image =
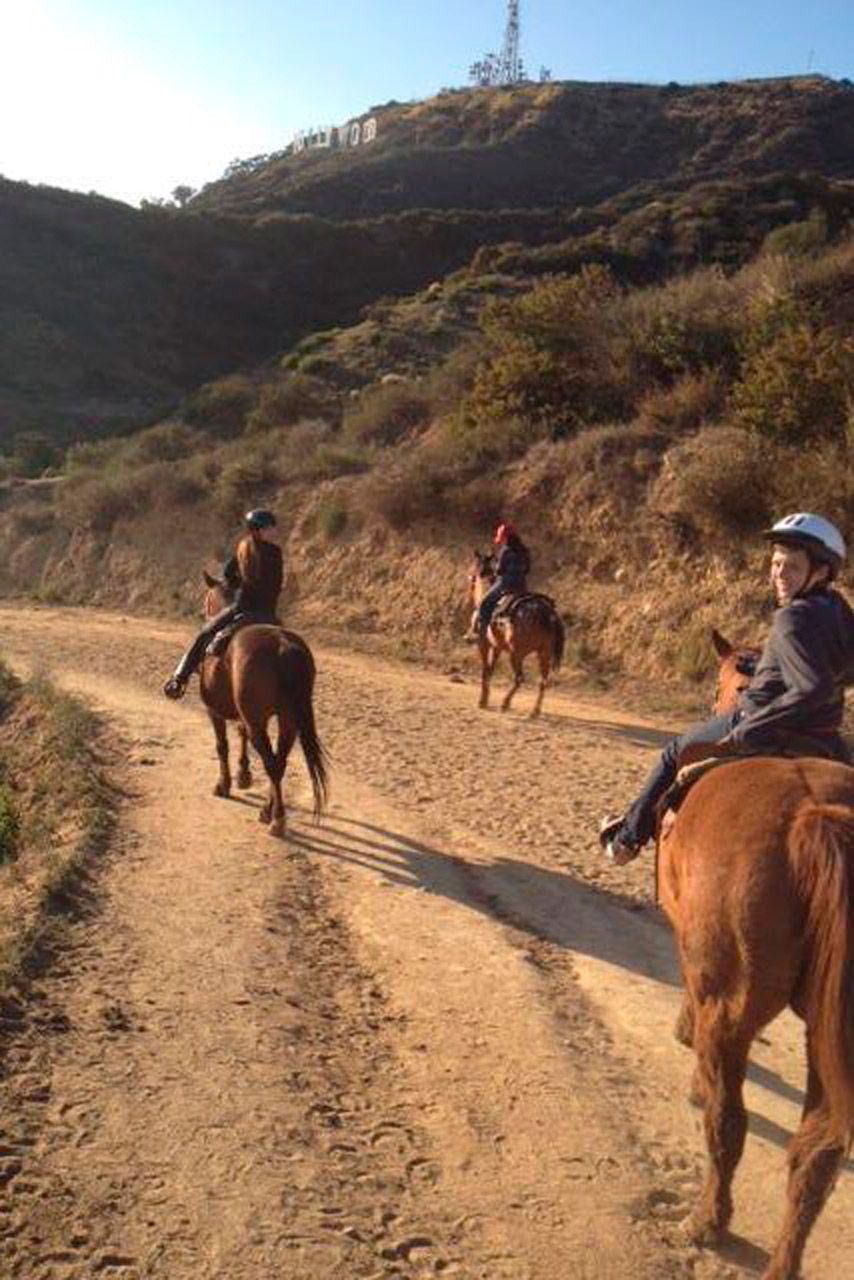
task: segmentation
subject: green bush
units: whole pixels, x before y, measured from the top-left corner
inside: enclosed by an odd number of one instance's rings
[[[331,496],[324,499],[320,504],[317,515],[317,527],[327,540],[333,540],[343,532],[348,523],[348,510],[339,497]]]
[[[791,222],[776,228],[766,235],[761,249],[764,254],[800,257],[816,253],[827,243],[829,233],[827,215],[821,208],[814,208],[806,220]]]
[[[20,823],[11,795],[5,786],[0,785],[0,863],[7,862],[15,858],[17,850],[17,845],[20,828]]]
[[[748,356],[732,395],[734,418],[737,425],[783,442],[795,443],[824,438],[845,439],[850,405],[854,392],[854,344],[829,329],[815,331],[804,323],[796,327],[784,329],[775,340]]]

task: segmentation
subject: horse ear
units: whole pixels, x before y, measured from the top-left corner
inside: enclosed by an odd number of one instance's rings
[[[219,585],[219,581],[205,570],[202,575],[205,583],[208,588],[213,589]]]
[[[722,660],[732,655],[734,651],[732,644],[716,629],[713,629],[711,633],[712,642],[718,657]]]

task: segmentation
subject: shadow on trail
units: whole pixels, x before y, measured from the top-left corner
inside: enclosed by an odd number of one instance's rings
[[[536,938],[574,952],[589,955],[674,989],[681,985],[670,932],[656,908],[644,907],[625,895],[584,885],[570,874],[502,856],[474,864],[454,854],[424,844],[401,834],[356,819],[336,816],[319,828],[290,829],[289,840],[299,849],[375,872],[391,883],[436,894],[497,919]],[[754,1083],[795,1105],[803,1105],[803,1094],[775,1072],[751,1062],[748,1075]],[[776,1146],[786,1148],[792,1133],[775,1122],[752,1112],[751,1131]]]

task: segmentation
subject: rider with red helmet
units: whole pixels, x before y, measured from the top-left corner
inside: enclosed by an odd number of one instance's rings
[[[775,753],[794,735],[814,746],[814,754],[848,761],[847,748],[839,733],[843,715],[845,686],[854,682],[854,614],[844,598],[830,587],[846,558],[845,541],[837,528],[822,516],[798,511],[777,521],[763,536],[772,544],[770,579],[777,607],[772,626],[755,671],[734,712],[714,716],[668,743],[635,802],[622,817],[603,821],[599,837],[607,858],[619,866],[632,860],[654,835],[657,805],[675,778],[679,756],[685,747],[696,744],[722,745],[734,753]]]
[[[493,539],[494,545],[500,548],[495,565],[496,578],[494,584],[485,594],[479,606],[475,630],[466,638],[476,640],[485,634],[500,598],[504,595],[518,595],[526,590],[527,577],[531,567],[530,553],[512,524],[502,521],[496,527]]]

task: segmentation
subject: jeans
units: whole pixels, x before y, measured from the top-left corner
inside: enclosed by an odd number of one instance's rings
[[[710,744],[721,741],[741,718],[742,712],[736,711],[723,715],[715,716],[690,728],[684,733],[670,740],[648,776],[640,793],[628,810],[620,831],[620,839],[635,846],[643,846],[653,837],[655,830],[657,805],[675,779],[679,754],[687,745],[703,743]]]

